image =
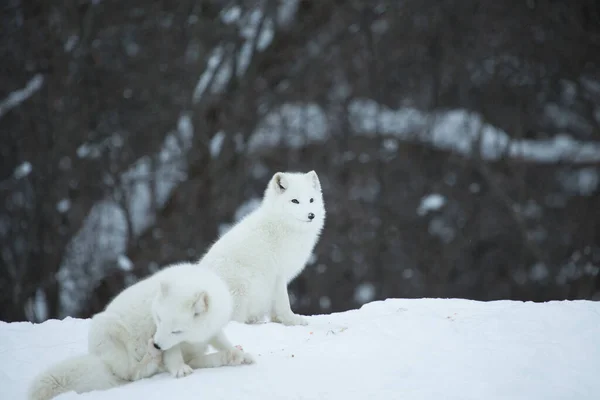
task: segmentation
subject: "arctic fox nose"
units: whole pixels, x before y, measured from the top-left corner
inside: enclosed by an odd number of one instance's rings
[[[311,220],[315,218],[315,217],[314,213],[309,213],[308,216],[309,219]]]
[[[154,348],[158,349],[156,350],[161,350],[161,347],[156,343],[154,343]]]

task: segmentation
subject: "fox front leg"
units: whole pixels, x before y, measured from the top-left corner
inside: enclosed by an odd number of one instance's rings
[[[184,377],[191,374],[193,370],[190,366],[185,363],[183,357],[181,349],[179,345],[176,345],[167,350],[163,351],[163,362],[168,372],[173,376],[177,378]]]
[[[277,284],[271,316],[271,321],[281,323],[285,325],[307,325],[308,323],[305,318],[292,312],[289,300],[286,281],[280,280]]]

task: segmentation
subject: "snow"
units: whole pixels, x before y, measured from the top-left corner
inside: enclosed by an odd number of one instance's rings
[[[512,140],[507,133],[483,121],[482,117],[476,113],[461,109],[430,113],[407,107],[394,110],[381,105],[370,99],[355,99],[348,107],[350,123],[355,134],[373,136],[377,133],[393,136],[399,139],[418,141],[432,145],[441,150],[452,151],[469,157],[476,153],[484,160],[493,161],[505,157],[541,163],[554,163],[567,160],[573,163],[591,163],[600,161],[600,142],[580,142],[565,134],[561,134],[547,140]]]
[[[220,14],[222,22],[227,25],[231,24],[238,21],[240,19],[242,12],[241,8],[238,6],[232,6],[222,10]]]
[[[211,158],[215,159],[218,158],[222,148],[226,134],[222,131],[218,131],[213,137],[210,142],[209,148],[211,156]]]
[[[28,299],[26,305],[25,310],[26,316],[28,320],[35,321],[43,321],[47,319],[48,311],[46,293],[41,289],[37,289],[34,297]]]
[[[15,168],[13,175],[16,180],[21,179],[27,176],[31,173],[32,169],[32,166],[30,162],[26,161],[25,161]]]
[[[158,211],[164,206],[175,187],[182,181],[186,179],[188,166],[186,156],[192,146],[193,126],[189,115],[183,113],[178,120],[177,130],[166,135],[162,148],[154,157],[147,156],[139,159],[120,177],[119,184],[111,196],[93,205],[89,213],[84,220],[81,228],[74,236],[68,245],[58,273],[58,278],[61,283],[59,312],[61,316],[75,315],[88,294],[113,266],[119,266],[118,258],[126,252],[129,238],[136,238],[153,225]],[[133,232],[128,232],[130,223]]]
[[[164,374],[109,390],[90,392],[82,396],[71,393],[60,395],[57,400],[84,399],[164,399],[166,394],[180,400],[203,398],[212,399],[333,399],[472,400],[526,399],[530,400],[597,399],[600,388],[597,372],[600,367],[600,303],[588,301],[558,301],[543,303],[508,301],[480,302],[456,299],[390,299],[385,301],[368,303],[359,309],[341,313],[308,317],[309,326],[288,327],[273,323],[246,325],[231,322],[225,329],[231,340],[256,356],[257,362],[253,365],[197,370],[186,378],[176,379]],[[0,323],[0,385],[5,399],[22,399],[33,375],[61,360],[85,352],[89,321],[69,318],[62,321],[52,320],[40,324],[22,323]]]
[[[133,263],[126,255],[122,254],[123,255],[119,255],[117,259],[117,263],[120,269],[124,271],[131,271],[133,267]]]
[[[322,108],[318,105],[314,103],[301,103],[297,104],[291,103],[286,103],[270,111],[257,125],[255,130],[249,139],[248,144],[248,150],[250,153],[282,145],[291,148],[299,148],[315,142],[322,142],[327,139],[328,128],[327,117]]]
[[[205,92],[214,79],[217,72],[218,67],[221,65],[223,57],[223,48],[219,46],[213,50],[208,58],[206,70],[201,76],[194,90],[193,97],[193,102],[198,103],[203,96]],[[220,82],[218,87],[222,90],[224,84]]]
[[[436,211],[442,208],[446,203],[446,198],[440,194],[434,193],[436,194],[431,194],[426,196],[422,198],[419,206],[417,209],[417,213],[419,216],[423,216],[427,214],[432,211]]]
[[[299,4],[299,0],[287,0],[281,2],[278,8],[277,13],[277,17],[276,19],[279,27],[284,27],[288,25],[292,22],[295,15],[298,9]]]
[[[594,131],[594,128],[587,119],[565,106],[561,106],[555,103],[549,103],[544,106],[544,116],[547,121],[558,129],[580,132],[586,135],[592,135]]]
[[[71,52],[79,42],[79,37],[76,35],[70,35],[64,45],[64,51],[67,52]]]
[[[60,299],[60,316],[75,315],[87,294],[107,273],[109,269],[119,265],[117,261],[119,256],[125,253],[129,239],[134,239],[154,224],[157,211],[162,208],[176,186],[186,178],[188,166],[186,156],[191,149],[194,130],[190,115],[183,112],[179,119],[176,132],[167,134],[161,150],[157,155],[142,157],[119,177],[108,176],[104,179],[115,186],[113,193],[93,206],[84,221],[81,228],[68,245],[57,276],[61,284]],[[234,9],[222,14],[223,23],[237,23],[243,43],[238,54],[232,54],[233,42],[219,44],[210,53],[205,71],[201,74],[192,97],[192,104],[197,104],[209,88],[214,93],[222,91],[230,81],[233,73],[233,57],[237,57],[237,76],[244,74],[250,63],[253,50],[262,51],[273,41],[274,23],[271,17],[266,17],[259,6],[240,13]],[[79,158],[98,158],[108,145],[114,147],[113,139],[123,139],[116,133],[111,137],[99,144],[84,143],[76,150]],[[220,137],[215,137],[210,149],[213,156],[220,151],[222,144]],[[243,138],[239,134],[233,137],[238,150],[243,146]],[[33,87],[41,86],[42,79],[40,74],[33,82]]]
[[[36,92],[40,90],[44,81],[42,74],[37,74],[30,79],[24,88],[13,92],[8,95],[5,99],[0,101],[0,118],[7,113],[12,109],[18,106],[32,96]]]
[[[70,199],[66,198],[64,198],[57,203],[56,208],[59,213],[66,213],[71,207],[71,203]]]
[[[591,141],[587,142],[579,141],[566,134],[559,134],[546,140],[513,139],[504,131],[485,122],[479,114],[462,109],[432,112],[427,112],[409,107],[391,109],[370,99],[358,98],[350,102],[347,109],[351,130],[355,135],[374,137],[378,134],[387,136],[383,144],[385,151],[393,151],[397,144],[390,139],[412,142],[419,142],[441,150],[454,152],[469,157],[477,155],[486,161],[494,161],[504,158],[509,158],[539,163],[557,163],[566,161],[575,164],[600,162],[600,142]],[[322,143],[330,137],[328,116],[317,103],[287,103],[266,114],[259,123],[249,142],[249,152],[280,145],[292,148],[298,148],[314,143]]]
[[[234,75],[239,78],[245,74],[251,62],[255,51],[262,52],[272,43],[275,33],[275,24],[271,17],[265,16],[264,12],[260,6],[243,12],[239,6],[235,5],[223,10],[220,14],[222,22],[227,25],[237,25],[242,42],[238,52],[234,53],[232,43],[228,42],[221,43],[211,50],[205,70],[200,77],[194,90],[193,97],[194,104],[198,103],[209,89],[212,94],[223,92]],[[290,18],[292,11],[288,11]]]

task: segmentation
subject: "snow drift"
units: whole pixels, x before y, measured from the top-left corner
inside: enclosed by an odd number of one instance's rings
[[[234,343],[239,344],[258,358],[256,365],[197,370],[187,378],[175,379],[163,374],[108,391],[88,393],[82,396],[72,393],[63,394],[59,399],[162,399],[169,397],[180,399],[372,399],[432,400],[557,399],[597,399],[600,394],[600,303],[588,301],[561,301],[538,303],[509,301],[479,302],[464,300],[425,299],[411,300],[391,299],[365,304],[361,309],[335,314],[309,317],[309,326],[289,327],[271,323],[253,325],[229,324],[227,332]],[[0,323],[0,385],[4,399],[23,399],[28,385],[34,375],[54,362],[85,351],[88,320],[66,318],[62,321],[52,320],[40,324],[22,323]]]

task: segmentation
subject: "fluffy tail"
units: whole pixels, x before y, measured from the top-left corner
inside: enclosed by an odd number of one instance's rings
[[[77,393],[81,393],[96,390],[103,390],[120,385],[122,382],[114,376],[103,361],[99,357],[89,354],[67,359],[51,367],[35,377],[29,389],[28,396],[28,400],[49,400],[63,393],[73,391]]]

